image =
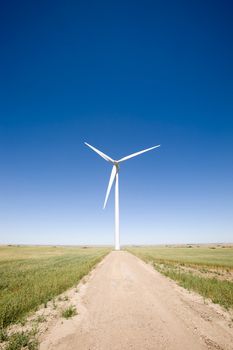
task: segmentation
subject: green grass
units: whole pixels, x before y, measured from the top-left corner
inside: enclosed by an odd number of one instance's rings
[[[68,307],[64,310],[62,312],[62,317],[66,318],[66,319],[70,318],[75,315],[77,314],[76,308],[74,306],[70,306]]]
[[[210,298],[213,302],[221,305],[225,307],[226,309],[233,308],[233,283],[225,280],[219,280],[215,278],[211,278],[201,277],[196,275],[191,272],[186,273],[178,269],[171,265],[169,267],[168,265],[161,267],[160,265],[154,264],[154,267],[160,272],[176,281],[183,287],[189,290],[195,291],[200,294],[205,298]]]
[[[0,328],[3,328],[21,319],[31,311],[36,310],[39,305],[43,304],[46,306],[48,301],[52,300],[56,296],[74,285],[94,267],[110,250],[109,248],[88,248],[84,249],[76,247],[32,247],[0,246]]]
[[[151,260],[159,262],[168,262],[189,265],[203,265],[209,267],[218,268],[226,268],[233,269],[233,248],[227,248],[217,247],[215,250],[210,247],[203,246],[190,248],[186,247],[157,247],[149,246],[147,247],[128,247],[127,250],[132,252],[147,261]]]
[[[0,343],[4,342],[8,340],[8,335],[5,329],[0,329]]]
[[[37,350],[38,348],[38,342],[35,336],[36,335],[34,331],[30,332],[17,332],[10,336],[8,340],[8,342],[5,348],[5,350],[19,350],[24,349],[33,350]]]
[[[224,306],[226,309],[233,308],[233,281],[208,277],[208,275],[202,276],[202,271],[205,270],[208,274],[209,269],[213,270],[215,268],[218,270],[232,271],[233,267],[233,248],[223,248],[219,247],[215,249],[211,249],[204,247],[195,248],[155,247],[129,247],[127,250],[147,262],[152,264],[159,272],[178,282],[183,287],[201,294],[205,298],[210,298],[213,302]],[[189,267],[195,268],[189,272]],[[187,271],[183,269],[187,267]]]

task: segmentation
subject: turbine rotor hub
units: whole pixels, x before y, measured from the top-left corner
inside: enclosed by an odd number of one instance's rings
[[[120,169],[118,161],[114,161],[114,165],[116,166],[117,170],[118,171],[119,171],[119,167]]]

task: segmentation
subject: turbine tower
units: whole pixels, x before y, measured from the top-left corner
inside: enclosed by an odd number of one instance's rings
[[[139,155],[145,152],[149,151],[158,147],[161,145],[157,145],[141,151],[134,153],[122,158],[119,160],[114,160],[105,154],[89,144],[85,142],[85,144],[98,154],[107,161],[113,164],[113,165],[106,193],[103,209],[105,209],[110,192],[111,188],[115,179],[115,250],[120,250],[120,242],[119,221],[119,163],[120,163],[131,158]]]

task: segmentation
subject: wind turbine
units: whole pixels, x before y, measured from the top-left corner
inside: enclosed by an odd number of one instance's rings
[[[122,158],[119,160],[114,160],[102,152],[91,145],[85,142],[85,144],[107,161],[113,164],[113,165],[106,193],[103,209],[105,209],[110,192],[112,186],[115,179],[115,250],[120,250],[120,243],[119,222],[119,163],[120,163],[134,157],[139,155],[145,152],[147,152],[160,146],[161,145],[157,145],[141,151],[134,153]]]

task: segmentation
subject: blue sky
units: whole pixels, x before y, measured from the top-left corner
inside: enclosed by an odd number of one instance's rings
[[[101,210],[111,169],[107,163],[84,145],[85,140],[113,157],[118,158],[159,143],[162,147],[122,164],[120,177],[121,243],[134,244],[208,242],[233,242],[233,230],[233,44],[232,3],[228,1],[117,1],[65,1],[16,2],[10,1],[2,5],[0,27],[1,44],[0,73],[0,243],[52,244],[113,244],[114,230],[113,192],[110,197],[106,211]]]

